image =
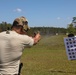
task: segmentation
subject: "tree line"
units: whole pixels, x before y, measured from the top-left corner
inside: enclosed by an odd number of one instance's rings
[[[27,32],[30,36],[33,32],[34,33],[38,31],[43,35],[55,35],[56,33],[61,34],[66,34],[67,30],[66,28],[62,28],[52,27],[46,27],[42,26],[44,27],[30,27],[30,30]],[[2,22],[1,24],[0,22],[0,32],[8,30],[11,30],[11,26],[12,24],[6,22]]]
[[[72,23],[68,24],[67,27],[68,28],[64,28],[54,27],[43,27],[45,26],[41,27],[29,27],[31,28],[27,33],[30,35],[35,32],[39,31],[42,35],[51,35],[62,34],[71,33],[76,34],[76,17],[73,17]],[[2,22],[1,24],[0,22],[0,32],[8,30],[11,30],[11,26],[12,24],[6,22]]]

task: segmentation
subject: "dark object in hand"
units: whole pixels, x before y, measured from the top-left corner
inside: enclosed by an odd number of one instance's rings
[[[35,35],[41,32],[38,31],[36,32],[34,32],[34,36],[33,37],[37,36]]]

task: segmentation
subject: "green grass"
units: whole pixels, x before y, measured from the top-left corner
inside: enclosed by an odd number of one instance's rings
[[[66,36],[62,35],[58,35],[60,36],[46,36],[42,37],[41,41],[36,45],[30,48],[26,48],[23,53],[21,60],[22,63],[23,61],[22,75],[76,75],[76,60],[72,61],[70,59],[69,61],[67,57],[65,48],[64,43],[64,37]]]

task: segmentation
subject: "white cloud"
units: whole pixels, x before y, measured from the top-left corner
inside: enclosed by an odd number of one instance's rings
[[[69,21],[68,24],[71,24],[73,22]]]
[[[62,18],[58,17],[57,16],[57,20],[60,20]]]
[[[69,17],[66,19],[70,19],[70,17]]]
[[[13,11],[17,12],[21,12],[23,11],[19,8],[18,8]]]
[[[69,20],[73,19],[71,17],[67,17],[68,21]]]

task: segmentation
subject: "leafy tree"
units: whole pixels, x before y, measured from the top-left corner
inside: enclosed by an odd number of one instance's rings
[[[76,32],[75,28],[72,23],[70,24],[69,24],[67,29],[68,33],[70,33],[74,34]]]
[[[73,18],[72,22],[76,22],[76,17],[73,17]]]
[[[11,27],[11,24],[8,24],[7,22],[4,22],[0,23],[0,32],[5,31],[9,29],[10,31]]]
[[[76,28],[76,17],[73,17],[72,23],[75,28]]]

